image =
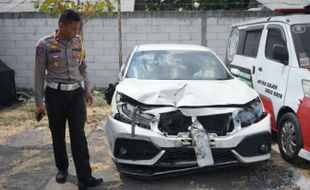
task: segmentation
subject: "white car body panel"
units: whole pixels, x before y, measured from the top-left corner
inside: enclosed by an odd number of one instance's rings
[[[141,103],[151,105],[164,105],[178,107],[184,107],[189,106],[193,107],[198,106],[231,105],[235,104],[239,105],[244,104],[252,100],[257,96],[256,92],[251,89],[245,84],[238,79],[227,80],[223,81],[198,81],[160,80],[146,80],[130,79],[126,78],[117,86],[116,91],[124,94],[136,100]],[[141,93],[142,89],[144,93]]]

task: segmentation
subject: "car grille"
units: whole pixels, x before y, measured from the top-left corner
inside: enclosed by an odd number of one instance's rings
[[[234,128],[234,126],[232,118],[231,113],[227,114],[223,114],[207,116],[204,116],[196,117],[203,126],[205,130],[206,128],[207,133],[215,133],[219,136],[223,136],[226,135],[227,132],[231,132]]]
[[[166,152],[165,153],[162,157],[156,164],[157,166],[166,167],[182,167],[186,166],[193,165],[197,166],[197,164],[195,152],[194,148],[165,148]],[[234,161],[236,161],[235,157],[231,151],[230,149],[211,149],[213,158],[215,163],[215,164],[219,164]]]
[[[158,127],[161,131],[168,134],[169,135],[176,135],[180,132],[189,132],[188,127],[192,124],[191,117],[186,116],[182,114],[182,113],[178,111],[176,111],[172,112],[164,113],[160,115],[160,119]],[[227,114],[223,114],[207,116],[201,116],[197,117],[199,121],[202,125],[208,134],[209,133],[215,133],[219,136],[224,136],[227,132],[231,132],[233,130],[234,126],[231,115],[231,113]]]
[[[180,112],[179,111],[176,111],[172,112],[164,113],[160,115],[160,119],[158,127],[162,132],[168,133],[168,135],[176,135],[180,132],[188,132],[188,127],[192,124],[191,117],[188,117],[184,115]]]

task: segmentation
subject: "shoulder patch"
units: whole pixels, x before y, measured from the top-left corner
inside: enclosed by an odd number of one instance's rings
[[[36,54],[37,56],[41,56],[44,52],[44,47],[43,46],[39,44],[39,45],[36,46]]]

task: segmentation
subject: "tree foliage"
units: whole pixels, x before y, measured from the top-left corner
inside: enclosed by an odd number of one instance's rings
[[[66,0],[35,0],[34,3],[34,7],[40,11],[45,13],[49,15],[55,14],[59,15],[66,9],[72,9],[78,12],[82,17],[83,24],[87,22],[90,19],[94,17],[103,15],[104,12],[106,12],[110,15],[112,15],[115,8],[112,4],[110,0],[99,1],[97,2],[83,1],[82,3],[78,3],[78,1]]]
[[[152,11],[180,11],[187,10],[191,11],[195,10],[199,11],[200,10],[235,10],[246,9],[248,6],[250,0],[145,0],[146,8],[147,10]]]

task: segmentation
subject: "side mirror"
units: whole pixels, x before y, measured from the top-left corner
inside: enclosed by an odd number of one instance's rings
[[[239,76],[240,74],[240,70],[235,68],[231,68],[231,70],[230,70],[233,75],[235,76]]]
[[[283,45],[279,44],[274,44],[272,48],[272,59],[278,60],[282,63],[286,65],[288,65],[288,52],[287,48]]]
[[[111,104],[112,99],[115,91],[115,89],[118,83],[110,83],[108,88],[104,91],[105,96],[104,98],[108,104]]]

